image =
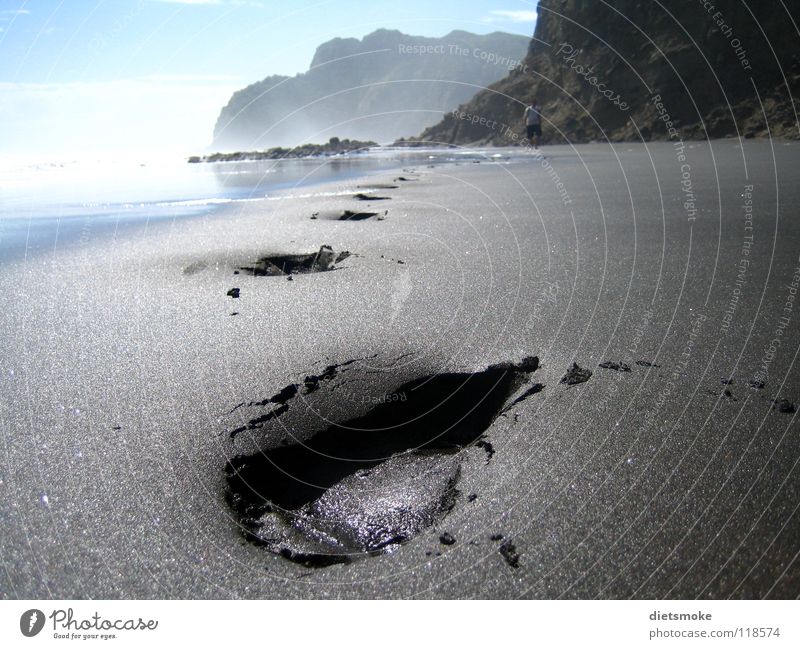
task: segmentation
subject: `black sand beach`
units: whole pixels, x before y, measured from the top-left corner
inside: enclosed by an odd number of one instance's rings
[[[7,598],[795,598],[800,592],[800,439],[795,411],[800,402],[797,288],[800,284],[800,175],[796,142],[733,139],[675,147],[674,143],[562,146],[508,160],[487,149],[484,162],[417,167],[312,189],[313,196],[248,203],[183,222],[162,223],[122,238],[89,239],[67,248],[0,265],[2,401],[0,596]]]

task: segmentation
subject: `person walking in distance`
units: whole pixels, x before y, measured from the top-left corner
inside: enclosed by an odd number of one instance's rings
[[[542,132],[541,127],[541,109],[535,97],[525,109],[524,114],[524,118],[526,126],[526,132],[527,138],[534,148],[538,149]]]

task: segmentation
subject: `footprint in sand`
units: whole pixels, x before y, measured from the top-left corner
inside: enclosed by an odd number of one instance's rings
[[[376,400],[377,405],[363,415],[319,430],[302,443],[283,445],[232,458],[226,463],[227,498],[247,539],[287,559],[309,566],[322,567],[394,550],[424,530],[440,522],[462,500],[457,490],[465,448],[483,442],[484,433],[540,364],[531,356],[518,364],[502,363],[478,372],[428,375],[411,380]],[[344,369],[344,364],[330,366],[328,376],[308,377],[302,384],[292,384],[262,402],[241,404],[235,409],[260,405],[271,409],[236,431],[257,429],[286,412],[295,398],[328,383],[324,397],[335,390],[334,378]]]
[[[322,245],[317,253],[264,256],[251,265],[238,267],[238,270],[254,276],[281,276],[322,272],[334,270],[336,265],[352,255],[348,250],[336,254],[329,245]]]

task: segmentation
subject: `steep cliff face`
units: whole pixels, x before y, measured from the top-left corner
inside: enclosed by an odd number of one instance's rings
[[[517,35],[494,33],[480,36],[457,30],[441,38],[412,37],[397,31],[379,30],[361,39],[334,39],[318,47],[308,72],[291,77],[272,76],[236,92],[221,113],[216,124],[214,147],[218,149],[249,148],[326,141],[332,136],[390,142],[402,136],[413,136],[440,119],[442,111],[451,110],[474,95],[475,91],[500,79],[525,56],[530,39]]]
[[[724,137],[739,134],[747,137],[768,135],[798,138],[797,109],[800,113],[800,38],[794,24],[800,21],[797,2],[743,2],[739,0],[683,0],[677,2],[626,0],[540,0],[535,33],[523,66],[461,106],[459,115],[450,114],[422,134],[421,139],[440,142],[509,144],[520,141],[523,108],[535,97],[543,108],[545,138],[552,142],[605,140]]]

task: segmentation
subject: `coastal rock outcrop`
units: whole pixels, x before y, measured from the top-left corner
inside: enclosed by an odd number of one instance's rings
[[[643,2],[635,0],[540,0],[535,34],[523,64],[502,80],[480,93],[420,135],[421,140],[448,143],[514,144],[522,142],[524,107],[535,97],[542,107],[544,135],[551,142],[569,142],[715,138],[740,135],[744,137],[777,136],[798,138],[797,106],[800,84],[796,3],[745,3],[734,0],[671,3]]]
[[[295,146],[301,143],[323,141],[332,136],[388,143],[403,136],[413,136],[439,120],[443,111],[451,110],[474,95],[476,91],[503,78],[514,65],[519,65],[530,40],[523,36],[498,32],[483,35],[454,31],[440,38],[410,36],[395,30],[379,29],[360,40],[353,38],[336,38],[319,46],[307,72],[292,77],[270,76],[235,93],[221,112],[215,127],[213,147],[217,150],[253,149],[274,146]]]

